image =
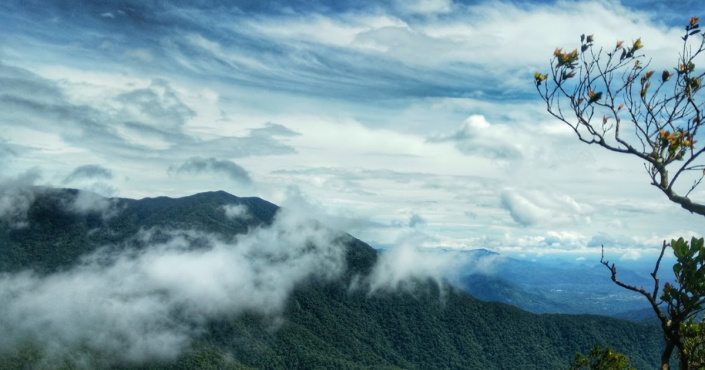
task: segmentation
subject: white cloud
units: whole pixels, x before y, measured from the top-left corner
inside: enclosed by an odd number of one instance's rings
[[[630,250],[621,255],[620,260],[637,260],[641,258],[642,257],[642,253],[640,251],[636,250]]]
[[[26,220],[28,211],[35,199],[35,189],[32,188],[42,175],[34,168],[14,178],[6,178],[0,177],[0,218],[6,218],[12,227],[22,227],[27,226]]]
[[[379,256],[378,260],[371,273],[363,283],[369,288],[370,294],[379,291],[395,291],[399,289],[409,289],[415,286],[420,281],[432,279],[439,283],[443,278],[449,267],[458,263],[453,252],[441,253],[420,247],[429,237],[421,233],[413,232],[400,236],[395,245]]]
[[[44,23],[45,33],[16,33],[0,36],[3,47],[0,76],[9,82],[0,88],[7,97],[0,112],[1,152],[7,174],[18,174],[37,166],[48,183],[61,184],[67,174],[83,165],[98,164],[111,170],[114,177],[75,181],[68,184],[104,194],[131,197],[185,195],[218,188],[240,195],[256,195],[279,203],[293,184],[332,221],[370,242],[393,243],[400,229],[382,228],[415,211],[427,221],[423,230],[446,246],[465,248],[484,242],[526,248],[546,248],[549,232],[595,235],[602,231],[646,238],[680,229],[695,230],[702,220],[673,207],[650,186],[639,162],[578,143],[571,131],[548,115],[533,89],[532,73],[546,68],[554,47],[575,48],[580,33],[595,33],[597,46],[612,47],[615,41],[642,38],[646,55],[653,56],[655,65],[673,61],[681,30],[667,27],[662,10],[681,12],[690,10],[665,2],[645,6],[602,1],[537,3],[485,2],[466,4],[444,0],[422,0],[382,4],[341,5],[319,12],[293,9],[252,14],[244,10],[166,7],[170,10],[154,14],[164,22],[142,24],[144,42],[137,45],[129,27],[106,30],[92,22],[76,23],[77,31],[69,33],[53,23]],[[217,176],[165,177],[164,168],[185,163],[191,158],[233,160],[257,182],[252,187]],[[21,6],[11,16],[37,22],[35,13]],[[107,25],[125,17],[112,9],[100,22]],[[50,33],[59,35],[68,42],[56,44]],[[68,7],[51,11],[81,11]]]
[[[548,194],[534,190],[525,190],[505,189],[501,194],[501,204],[503,208],[507,210],[514,221],[524,226],[543,225],[550,225],[581,222],[590,223],[589,218],[585,216],[593,211],[591,206],[580,204],[568,196],[560,196],[553,194]]]
[[[6,349],[33,341],[43,347],[46,365],[62,359],[80,363],[83,348],[105,354],[107,361],[120,360],[138,363],[152,359],[173,359],[185,348],[207,320],[225,315],[235,315],[250,311],[266,315],[278,315],[284,307],[288,295],[297,283],[309,278],[330,279],[338,277],[345,269],[344,250],[337,240],[340,235],[281,212],[271,227],[256,229],[231,241],[193,232],[171,232],[171,241],[154,243],[148,231],[139,237],[150,246],[139,250],[128,247],[121,249],[106,248],[86,257],[81,264],[67,271],[41,276],[28,272],[0,275],[0,329],[5,333],[0,340],[0,348]],[[209,248],[193,248],[190,241],[196,239],[207,242]]]
[[[246,219],[250,217],[248,207],[242,204],[235,205],[226,205],[222,207],[226,217],[232,220],[235,219]]]
[[[460,277],[470,274],[491,274],[504,257],[497,254],[492,254],[476,257],[471,254],[463,253],[459,250],[424,247],[424,244],[432,243],[437,240],[433,237],[418,231],[412,231],[400,234],[394,245],[386,249],[379,257],[369,276],[359,280],[353,285],[353,289],[368,289],[370,294],[380,292],[413,289],[420,282],[424,282],[430,279],[436,282],[440,287],[442,281],[457,282]]]

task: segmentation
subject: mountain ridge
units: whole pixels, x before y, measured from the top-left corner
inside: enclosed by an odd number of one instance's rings
[[[364,368],[435,368],[538,369],[564,367],[577,351],[586,351],[596,343],[610,346],[629,355],[638,368],[656,367],[661,343],[658,327],[591,315],[536,315],[505,304],[480,301],[444,283],[418,278],[394,288],[370,291],[363,284],[353,289],[350,283],[355,280],[365,282],[380,265],[381,255],[367,244],[347,234],[328,231],[319,224],[286,217],[278,206],[258,198],[241,198],[222,192],[210,192],[177,199],[163,197],[128,200],[115,198],[106,204],[79,212],[72,208],[80,193],[56,191],[63,196],[38,195],[27,210],[26,226],[13,228],[9,220],[0,221],[0,272],[0,296],[7,299],[6,307],[0,308],[0,327],[20,337],[19,345],[0,347],[0,365],[11,368],[16,366],[45,367],[49,360],[76,365],[71,356],[78,354],[92,368]],[[182,341],[179,353],[168,352],[153,342],[145,344],[155,352],[140,355],[91,342],[96,329],[80,332],[80,327],[71,330],[85,336],[77,343],[63,336],[62,322],[51,322],[55,309],[22,305],[38,294],[50,288],[15,292],[21,300],[2,290],[10,283],[23,280],[26,269],[33,269],[42,276],[31,279],[33,286],[56,287],[56,282],[85,275],[100,280],[106,275],[132,280],[123,271],[142,274],[128,290],[112,292],[114,279],[90,291],[108,301],[103,307],[100,300],[87,298],[89,314],[118,305],[131,310],[130,296],[142,294],[157,306],[166,310],[162,316],[136,316],[150,326],[154,317],[166,320],[157,329]],[[22,307],[49,320],[51,331],[25,333],[7,318]],[[101,332],[122,348],[134,349],[130,332],[112,326],[108,313],[106,320],[94,319]],[[224,207],[235,201],[254,210],[253,217],[228,218]],[[237,301],[241,277],[256,274],[250,289],[274,284],[270,288],[241,293],[245,301]],[[343,248],[345,265],[337,274],[325,266],[337,266],[336,248]],[[53,354],[46,343],[64,340],[69,352]],[[122,246],[111,253],[85,259],[101,251],[106,244]],[[258,305],[255,299],[282,304],[281,309]],[[284,240],[285,254],[267,245]],[[195,234],[177,230],[185,225],[207,234]],[[189,285],[205,276],[214,278],[204,285]],[[87,309],[82,304],[66,301],[63,307]],[[129,310],[115,315],[129,319]],[[68,316],[80,324],[85,317]],[[308,268],[318,272],[313,275],[301,272]],[[127,338],[111,338],[113,331]],[[110,270],[126,264],[127,270]],[[153,283],[158,289],[144,291]],[[276,283],[289,287],[282,291]],[[144,237],[145,228],[153,230]]]

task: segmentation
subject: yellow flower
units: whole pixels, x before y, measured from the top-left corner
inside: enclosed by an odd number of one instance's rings
[[[541,84],[542,81],[546,80],[547,76],[547,74],[540,74],[539,72],[535,72],[534,76],[537,86]]]
[[[633,44],[633,51],[635,51],[640,49],[644,46],[643,45],[640,38],[638,38]]]

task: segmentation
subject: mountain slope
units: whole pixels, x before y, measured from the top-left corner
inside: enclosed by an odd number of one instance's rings
[[[0,311],[0,326],[12,340],[0,340],[0,368],[32,367],[139,368],[426,368],[540,369],[565,367],[576,351],[587,351],[593,344],[610,345],[631,357],[638,368],[656,368],[661,345],[658,327],[598,316],[535,315],[505,304],[483,302],[449,286],[423,280],[410,281],[399,289],[368,290],[364,282],[380,257],[370,246],[348,235],[329,231],[314,222],[286,219],[276,206],[258,198],[239,198],[223,192],[204,193],[177,199],[163,197],[139,200],[94,198],[73,190],[38,189],[22,221],[6,217],[0,221],[0,296],[7,303]],[[67,331],[52,316],[65,307],[84,312],[80,317],[62,311],[61,319],[75,325]],[[85,290],[85,303],[74,292],[107,276],[107,284]],[[43,297],[51,297],[56,305],[40,309],[25,302],[51,302]],[[56,286],[65,280],[70,290],[58,295]],[[31,322],[44,319],[37,331],[27,330]],[[343,249],[344,263],[338,265],[335,251]],[[84,337],[79,336],[83,321],[91,324]],[[153,307],[161,308],[155,315],[139,316]],[[73,297],[81,304],[73,304],[61,297]],[[33,276],[20,272],[29,268],[37,272]],[[132,317],[140,318],[135,326],[129,326]],[[118,315],[108,310],[119,305]],[[131,278],[137,283],[125,289]]]

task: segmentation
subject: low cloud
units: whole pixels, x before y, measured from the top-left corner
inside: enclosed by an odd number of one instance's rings
[[[235,219],[245,219],[249,218],[249,212],[247,206],[240,204],[235,205],[226,205],[222,207],[226,217],[232,220]]]
[[[92,192],[88,191],[79,191],[77,195],[67,204],[64,205],[67,210],[80,214],[95,213],[100,213],[104,219],[114,216],[118,212],[115,201]]]
[[[329,227],[350,233],[355,234],[366,229],[375,228],[384,228],[388,226],[371,221],[366,215],[361,215],[345,207],[330,207],[317,202],[306,194],[297,186],[288,186],[279,205],[290,211],[296,211],[302,218],[313,219],[317,220]]]
[[[0,218],[7,220],[12,227],[22,227],[26,226],[27,212],[35,199],[35,193],[36,189],[32,187],[40,178],[40,173],[36,170],[31,170],[22,174],[15,178],[0,178]]]
[[[61,182],[65,185],[70,184],[70,186],[98,194],[105,197],[111,197],[118,193],[118,189],[111,185],[109,180],[112,180],[114,176],[112,170],[96,164],[78,166]],[[78,208],[85,208],[81,204]]]
[[[28,342],[39,345],[45,355],[43,366],[62,360],[91,367],[90,358],[80,356],[98,353],[109,362],[126,361],[137,364],[149,360],[170,360],[178,356],[205,328],[204,324],[210,319],[250,312],[276,317],[282,312],[288,296],[298,283],[311,278],[329,280],[340,276],[345,268],[344,249],[338,242],[338,234],[288,215],[284,211],[270,227],[255,229],[232,240],[223,240],[212,235],[193,232],[171,232],[169,241],[156,242],[153,236],[165,233],[143,232],[135,239],[141,243],[147,243],[150,247],[137,249],[127,245],[102,249],[83,259],[79,265],[69,270],[40,277],[30,271],[0,276],[0,332],[0,350],[13,350]],[[206,247],[194,248],[194,240],[205,243]]]
[[[435,281],[440,287],[444,281],[452,284],[457,283],[462,276],[473,274],[492,274],[497,264],[503,257],[497,254],[480,255],[465,251],[436,248],[422,247],[425,242],[432,238],[418,231],[414,231],[400,236],[395,245],[385,251],[380,256],[370,275],[364,279],[356,281],[352,288],[364,287],[369,289],[370,294],[400,290],[414,290],[420,282]]]
[[[252,181],[248,172],[248,171],[239,165],[229,160],[220,160],[213,158],[192,157],[180,165],[169,167],[169,172],[179,174],[184,173],[193,174],[212,173],[224,175],[234,181],[246,184],[250,184]]]

